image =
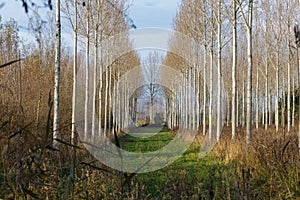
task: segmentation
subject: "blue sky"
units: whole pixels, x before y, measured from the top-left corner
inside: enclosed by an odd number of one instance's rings
[[[152,27],[167,28],[171,29],[172,27],[172,20],[175,15],[177,10],[179,6],[180,0],[133,0],[133,3],[128,12],[130,17],[134,20],[135,23],[138,28]]]
[[[128,11],[128,15],[133,19],[135,24],[138,28],[153,27],[168,28],[172,28],[172,18],[174,17],[179,6],[180,0],[133,0]],[[24,8],[22,6],[21,0],[15,1],[17,0],[0,0],[0,6],[3,2],[5,6],[0,9],[0,14],[2,17],[3,21],[7,21],[11,17],[16,19],[20,25],[26,26],[28,22],[28,15],[24,12]],[[42,13],[47,11],[47,9],[40,9],[41,14]],[[35,2],[41,2],[40,0],[35,0]]]
[[[173,21],[172,21],[178,9],[180,4],[180,0],[130,0],[130,6],[127,12],[128,16],[133,20],[138,29],[147,28],[149,27],[154,28],[161,28],[172,29],[173,27],[172,25]],[[22,5],[21,0],[0,0],[0,6],[3,2],[5,6],[0,9],[0,14],[2,18],[2,22],[8,20],[12,17],[17,21],[19,25],[27,27],[29,15],[26,14]],[[25,29],[20,29],[20,34],[21,38],[28,40],[34,40],[32,36],[27,33]],[[63,40],[67,43],[72,44],[72,36],[70,36],[71,32],[63,34]],[[43,14],[49,11],[48,7],[39,9],[39,13],[43,16]],[[34,0],[34,2],[43,2],[38,0]],[[28,12],[32,14],[32,10]]]

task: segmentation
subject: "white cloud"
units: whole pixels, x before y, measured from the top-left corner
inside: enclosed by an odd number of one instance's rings
[[[129,11],[129,15],[134,21],[138,28],[151,27],[172,28],[172,20],[176,13],[180,0],[134,0],[132,7],[130,7]]]

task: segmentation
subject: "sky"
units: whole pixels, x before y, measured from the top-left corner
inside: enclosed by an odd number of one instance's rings
[[[133,0],[133,2],[131,6],[128,11],[129,16],[134,20],[135,25],[139,28],[152,27],[167,28],[171,29],[173,21],[172,21],[175,16],[180,4],[180,0]]]
[[[138,30],[145,28],[154,28],[173,29],[173,19],[175,16],[180,4],[180,0],[130,0],[129,7],[127,11],[127,15],[132,19]],[[0,14],[2,18],[2,22],[13,18],[17,21],[19,25],[23,27],[27,27],[28,23],[28,19],[33,11],[29,9],[29,14],[25,13],[21,0],[0,0]],[[29,41],[34,40],[33,36],[28,34],[24,28],[20,28],[20,32],[19,33],[22,38]],[[72,45],[72,33],[71,31],[68,33],[63,33],[62,39],[68,44]],[[146,31],[142,31],[138,33],[137,37],[141,37],[145,36],[145,40],[148,40],[147,35],[150,34]],[[42,17],[44,13],[49,12],[49,8],[40,8],[39,12]],[[34,0],[35,3],[41,4],[42,0]],[[167,42],[166,36],[165,38],[165,42]],[[156,35],[156,41],[157,39],[158,37]],[[151,38],[148,39],[153,41]],[[55,2],[53,0],[53,5]]]
[[[133,20],[135,25],[139,28],[152,27],[156,27],[172,29],[172,20],[175,15],[180,3],[180,0],[131,0],[130,6],[127,12],[129,17]],[[17,20],[19,25],[27,26],[29,14],[28,16],[24,11],[24,9],[22,6],[21,0],[0,0],[0,7],[4,2],[4,6],[0,10],[0,14],[2,18],[2,21],[7,21],[11,17]],[[42,13],[49,10],[44,8],[39,10]],[[43,2],[40,0],[35,0],[35,2]]]

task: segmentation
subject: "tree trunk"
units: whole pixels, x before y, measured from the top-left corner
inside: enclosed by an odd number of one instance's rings
[[[232,119],[232,140],[234,140],[236,136],[236,124],[237,126],[236,117],[236,94],[236,74],[237,56],[237,24],[236,17],[237,15],[236,0],[233,0],[233,14],[232,18],[233,26],[233,30],[232,34],[233,38],[232,44],[233,48],[232,63],[232,105],[231,109]]]
[[[203,123],[202,121],[203,129],[203,135],[207,134],[206,133],[206,111],[207,93],[207,86],[206,88],[207,81],[206,77],[207,59],[207,33],[206,35],[207,27],[205,22],[204,27],[204,52],[203,75],[203,113],[202,117]],[[204,3],[204,14],[206,17],[207,12],[206,11],[206,0]]]
[[[292,78],[292,127],[296,126],[295,125],[295,114],[296,108],[295,110],[296,105],[296,101],[294,100],[296,100],[295,95],[295,71],[296,71],[294,67],[293,69],[293,73],[294,71]]]
[[[256,103],[256,119],[255,117],[256,125],[256,129],[258,129],[259,125],[259,72],[257,71],[259,71],[258,67],[260,66],[257,66],[256,82],[256,98],[255,103],[256,101],[255,105]]]
[[[252,69],[253,65],[252,54],[252,16],[253,4],[253,0],[249,0],[249,9],[247,29],[248,47],[247,46],[248,56],[248,65],[247,92],[247,109],[246,128],[246,142],[247,146],[250,146],[252,138]]]
[[[96,137],[95,136],[96,126],[96,106],[97,88],[97,74],[98,56],[98,44],[99,32],[98,30],[100,18],[100,2],[101,1],[97,0],[97,15],[96,24],[94,24],[94,62],[93,81],[93,90],[92,115],[92,138]]]
[[[291,118],[291,100],[291,62],[291,52],[290,45],[291,47],[290,40],[288,42],[288,83],[287,87],[288,92],[287,97],[287,131],[290,132]],[[288,37],[289,39],[291,35],[290,31],[291,25],[290,26],[290,21],[288,21]]]
[[[279,47],[277,47],[277,55],[276,72],[276,84],[275,101],[275,122],[276,132],[278,132],[279,126]]]
[[[88,129],[89,123],[88,119],[89,99],[89,47],[90,40],[89,35],[89,16],[90,18],[89,11],[89,0],[87,0],[86,3],[87,10],[86,11],[86,49],[86,58],[85,75],[85,107],[84,124],[84,138],[86,139],[88,135]]]
[[[78,145],[77,144],[76,131],[76,124],[75,126],[76,120],[76,103],[77,91],[76,93],[77,87],[77,0],[74,0],[74,28],[73,26],[74,35],[73,37],[74,41],[73,64],[73,82],[72,101],[72,115],[71,140],[71,144],[74,146]],[[72,151],[71,158],[70,177],[74,179],[75,179],[76,172],[75,174],[76,153],[76,148],[73,148]],[[72,198],[74,198],[74,191],[75,193],[74,186],[74,182],[72,185]]]
[[[211,19],[210,36],[210,89],[209,93],[210,93],[209,97],[210,102],[209,107],[209,139],[212,139],[212,119],[213,121],[212,117],[213,101],[213,65],[214,57],[213,53],[214,53],[213,49],[214,43],[214,25],[213,18]],[[212,10],[212,16],[213,14],[213,8]]]
[[[269,0],[267,0],[266,4],[267,9],[266,16],[266,25],[265,30],[266,34],[265,38],[266,46],[266,55],[265,72],[265,130],[269,129],[268,128],[269,122],[269,117],[271,116],[271,112],[269,109],[269,93],[268,95],[269,88],[268,81],[268,76],[269,58],[269,45],[267,39],[268,41],[269,35],[269,17],[270,11],[269,4]]]
[[[241,120],[242,126],[243,128],[245,125],[245,117],[246,119],[245,115],[246,111],[245,113],[245,103],[246,105],[245,100],[246,102],[245,94],[246,90],[245,92],[245,80],[246,82],[245,78],[246,80],[245,75],[245,69],[243,69],[243,77],[242,82],[243,80],[242,87],[243,87],[242,90],[243,90],[242,93],[242,114],[241,118],[242,116],[242,122]]]
[[[56,34],[55,55],[55,70],[54,91],[54,108],[53,129],[53,145],[55,148],[59,148],[59,142],[55,139],[59,139],[61,138],[60,131],[60,100],[59,102],[60,96],[60,70],[61,50],[61,31],[60,10],[60,0],[56,0]]]
[[[222,77],[221,72],[221,68],[222,62],[221,64],[222,58],[222,54],[221,50],[222,46],[221,33],[221,27],[222,23],[221,18],[221,0],[218,0],[218,39],[218,67],[217,74],[218,72],[217,90],[218,94],[217,95],[217,140],[219,140],[221,133],[222,120],[221,101],[222,94],[221,87],[221,81]]]

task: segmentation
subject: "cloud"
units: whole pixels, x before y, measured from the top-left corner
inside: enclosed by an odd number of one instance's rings
[[[171,28],[172,26],[172,20],[176,13],[180,0],[151,0],[153,1],[147,0],[135,0],[133,3],[132,7],[130,7],[129,12],[130,17],[133,19],[138,28],[143,27],[154,27]]]

